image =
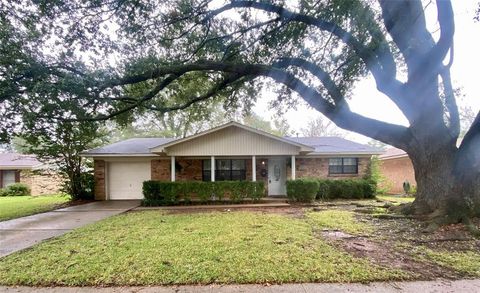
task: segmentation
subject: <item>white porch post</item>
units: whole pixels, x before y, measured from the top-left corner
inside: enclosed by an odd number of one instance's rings
[[[211,156],[211,182],[214,182],[215,180],[215,157],[213,156]]]
[[[171,181],[174,182],[175,180],[175,156],[171,156]]]
[[[291,179],[294,180],[296,179],[296,164],[295,155],[292,155],[291,160]]]
[[[256,180],[256,156],[252,156],[252,181],[255,182]]]

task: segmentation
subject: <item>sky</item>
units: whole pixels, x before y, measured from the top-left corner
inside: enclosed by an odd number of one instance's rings
[[[472,107],[476,114],[480,109],[480,75],[478,71],[480,67],[480,43],[477,38],[480,37],[480,22],[475,22],[473,18],[479,2],[471,0],[452,0],[453,8],[454,8],[456,29],[454,37],[454,62],[451,69],[452,80],[454,88],[460,88],[465,97],[458,101],[459,106],[466,105]],[[407,120],[396,106],[385,96],[377,91],[373,78],[369,77],[358,82],[353,92],[352,98],[349,102],[351,109],[360,114],[383,121],[408,126]],[[310,120],[322,116],[319,112],[303,104],[295,110],[289,110],[284,116],[297,133]],[[268,102],[275,98],[274,93],[263,92],[253,110],[268,120],[274,115],[275,111],[268,109]],[[348,131],[347,138],[364,144],[372,139]],[[437,24],[435,13],[429,13],[427,19],[433,28]],[[429,5],[430,12],[435,12],[435,6]]]

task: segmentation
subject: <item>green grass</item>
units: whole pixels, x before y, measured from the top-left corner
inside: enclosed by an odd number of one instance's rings
[[[0,197],[0,221],[2,221],[17,218],[34,214],[51,210],[61,204],[69,201],[69,198],[67,196],[59,195],[52,195],[48,196],[27,196],[5,197]]]
[[[435,263],[442,266],[450,268],[464,274],[474,277],[480,277],[480,253],[472,251],[458,251],[434,250],[428,248],[423,246],[419,246],[415,247],[412,247],[412,251],[416,258],[420,260],[427,260]]]
[[[364,259],[354,257],[314,236],[313,229],[309,219],[297,219],[283,215],[248,212],[185,214],[166,215],[156,210],[119,215],[76,230],[63,236],[40,244],[26,251],[15,253],[0,260],[0,284],[9,285],[142,285],[236,283],[332,282],[365,282],[377,280],[393,280],[410,278],[406,272],[380,267]]]
[[[310,223],[318,229],[324,229],[339,230],[343,232],[357,235],[362,234],[367,234],[373,231],[371,227],[368,225],[355,219],[354,213],[350,211],[340,210],[332,210],[334,209],[317,212],[311,212],[306,215]]]
[[[379,199],[386,201],[389,201],[397,203],[410,203],[414,201],[416,199],[413,197],[403,197],[387,195],[377,195],[376,198]]]

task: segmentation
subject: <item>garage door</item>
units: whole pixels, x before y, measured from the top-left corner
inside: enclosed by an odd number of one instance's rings
[[[113,200],[126,199],[143,199],[142,188],[143,182],[151,179],[151,165],[150,161],[145,161],[141,162],[108,162],[108,187],[109,199]]]

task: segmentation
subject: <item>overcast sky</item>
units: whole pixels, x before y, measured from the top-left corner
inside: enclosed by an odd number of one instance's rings
[[[480,42],[477,40],[480,35],[480,24],[473,20],[474,15],[478,2],[471,0],[453,0],[456,27],[455,38],[454,62],[451,71],[454,88],[462,88],[462,93],[466,96],[457,102],[461,105],[468,105],[472,107],[476,114],[480,109],[480,99],[478,95],[480,92]],[[369,117],[397,124],[408,125],[407,121],[403,115],[389,99],[377,91],[374,82],[370,77],[357,83],[353,96],[349,103],[353,111]],[[320,113],[302,104],[297,110],[289,110],[285,115],[290,125],[298,132],[308,121],[322,115]],[[253,110],[268,120],[275,112],[268,109],[268,103],[274,96],[272,93],[264,92]],[[348,133],[347,138],[364,143],[371,139],[354,133]],[[432,13],[428,17],[433,26],[436,24],[436,15]],[[432,5],[427,8],[433,13],[436,8]]]

